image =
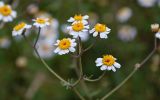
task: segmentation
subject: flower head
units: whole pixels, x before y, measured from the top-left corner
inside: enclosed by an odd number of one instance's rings
[[[89,16],[87,15],[82,16],[81,14],[79,15],[75,15],[74,17],[70,17],[70,20],[69,18],[68,22],[72,22],[73,24],[77,22],[82,22],[84,24],[88,24],[87,18],[88,20]]]
[[[160,39],[160,28],[157,33],[155,35],[156,38]]]
[[[137,0],[140,6],[147,8],[149,8],[155,5],[157,1],[158,0]]]
[[[31,25],[29,25],[23,22],[20,23],[14,27],[12,32],[12,36],[22,35],[23,31],[26,29],[32,28],[31,27]]]
[[[124,7],[119,10],[118,11],[116,17],[119,22],[125,22],[132,16],[132,12],[131,8],[127,7]]]
[[[115,72],[116,70],[116,68],[120,68],[122,66],[120,64],[116,62],[116,58],[115,58],[111,55],[104,55],[103,58],[97,58],[95,62],[97,67],[101,66],[100,69],[103,70],[111,70]]]
[[[70,52],[75,52],[75,46],[77,45],[75,41],[75,39],[65,38],[61,40],[57,40],[57,43],[55,44],[57,47],[54,52],[59,54],[60,55],[66,54]]]
[[[151,24],[151,28],[152,32],[158,32],[159,28],[159,24],[155,23],[156,24]]]
[[[73,24],[72,25],[67,27],[68,31],[69,29],[69,34],[73,36],[73,38],[81,37],[82,38],[87,35],[84,34],[87,34],[89,27],[89,25],[87,25],[81,22],[77,22]]]
[[[126,42],[134,40],[137,34],[137,30],[136,27],[135,27],[128,25],[125,25],[121,26],[118,30],[118,38],[123,41]]]
[[[100,38],[106,38],[104,39],[108,38],[107,34],[109,34],[111,29],[107,27],[105,26],[107,25],[102,24],[98,24],[100,23],[96,24],[92,30],[90,30],[90,33],[93,33],[93,37],[99,36],[97,35],[100,34]]]
[[[44,18],[37,18],[32,20],[36,23],[32,24],[38,28],[41,28],[46,26],[49,25],[50,25],[49,20],[50,19]]]
[[[0,2],[0,20],[4,21],[5,22],[10,22],[14,19],[12,18],[15,18],[17,14],[16,11],[12,10],[11,6],[10,5],[6,5],[2,2]]]

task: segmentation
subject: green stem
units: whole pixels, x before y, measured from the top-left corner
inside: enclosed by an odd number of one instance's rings
[[[68,85],[69,85],[71,84],[66,81],[53,70],[49,67],[51,66],[48,66],[48,65],[40,56],[36,48],[34,48],[35,51],[41,61],[48,70],[54,75],[61,81]]]
[[[38,35],[35,42],[34,47],[35,49],[36,47],[36,45],[39,39],[41,28],[39,26],[38,31]]]
[[[102,76],[101,74],[98,78],[94,79],[90,79],[86,77],[83,78],[84,80],[90,82],[94,82],[98,81],[103,78],[104,74],[105,76],[106,71],[105,70],[102,74]]]
[[[85,100],[85,98],[80,94],[76,88],[73,88],[73,90],[81,100]]]
[[[133,71],[124,79],[121,83],[112,90],[102,98],[99,100],[104,100],[114,93],[116,91],[125,83],[130,79],[137,70],[139,68],[135,67]]]
[[[74,82],[72,86],[74,87],[75,86],[80,82],[83,77],[81,76],[83,76],[83,72],[82,65],[81,56],[79,56],[77,59],[77,64],[80,70],[79,78],[75,83]],[[82,50],[82,46],[80,37],[78,37],[78,55],[80,55],[81,54]]]
[[[25,35],[24,33],[23,35],[24,39],[26,40],[31,47],[33,47],[33,48],[35,52],[39,58],[40,60],[49,71],[61,81],[68,85],[69,85],[71,84],[66,81],[53,70],[49,67],[51,66],[48,66],[48,65],[41,57],[36,48],[34,48],[30,42],[28,40]]]

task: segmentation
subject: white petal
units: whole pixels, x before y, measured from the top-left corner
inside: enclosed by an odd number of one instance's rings
[[[66,53],[62,50],[61,50],[57,53],[60,55],[62,55]]]
[[[71,39],[71,42],[74,43],[75,41],[75,39]]]
[[[83,27],[86,29],[89,29],[89,25],[87,25]]]
[[[88,15],[84,15],[83,18],[84,19],[89,19],[89,16]]]
[[[17,12],[16,11],[12,11],[11,15],[14,19],[17,15]]]
[[[95,28],[93,28],[93,29],[88,32],[91,33],[95,32]]]
[[[64,54],[70,53],[69,52],[69,50],[67,49],[62,51],[64,52]]]
[[[103,66],[99,68],[102,70],[106,70],[107,68],[107,66],[103,65]]]
[[[25,27],[26,29],[30,29],[31,27],[31,25],[26,25]]]
[[[95,62],[96,63],[102,63],[102,58],[97,58]]]
[[[116,72],[116,70],[114,66],[111,66],[112,71]]]
[[[71,22],[75,21],[76,20],[72,17],[71,16],[69,20],[66,21]]]
[[[104,33],[100,33],[100,38],[106,38],[104,39],[109,38],[106,36],[108,35]]]
[[[160,33],[157,33],[155,34],[156,38],[160,39]]]
[[[0,13],[0,19],[1,21],[3,17]]]
[[[78,36],[79,34],[79,37],[84,37],[86,33],[84,32],[79,32]]]
[[[4,2],[0,1],[0,7],[3,6],[4,6]]]
[[[96,64],[97,68],[98,66],[102,66],[104,64],[102,63],[98,63]]]
[[[50,23],[48,22],[46,22],[46,25],[50,25]]]
[[[107,30],[105,31],[111,31],[111,29],[107,27],[106,28]]]
[[[93,37],[96,37],[98,34],[98,32],[94,32],[93,35]]]
[[[54,53],[58,53],[60,50],[60,48],[58,46],[54,51]]]
[[[68,49],[72,52],[75,52],[75,48],[71,47]]]
[[[76,43],[72,43],[71,46],[74,47],[78,44]]]
[[[89,32],[88,31],[87,29],[85,29],[81,31],[85,32]]]
[[[85,25],[89,24],[88,23],[88,21],[84,20],[82,20],[82,23]]]
[[[111,70],[113,68],[109,66],[108,65],[107,70]]]
[[[120,68],[121,66],[119,63],[115,62],[114,65],[116,68]]]
[[[13,31],[12,34],[12,36],[17,36],[17,32]]]

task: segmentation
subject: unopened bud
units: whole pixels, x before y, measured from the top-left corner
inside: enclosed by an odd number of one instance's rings
[[[155,23],[156,24],[151,24],[151,28],[152,32],[158,32],[159,30],[159,24]]]
[[[135,68],[140,68],[141,65],[138,63],[136,65],[135,63]]]

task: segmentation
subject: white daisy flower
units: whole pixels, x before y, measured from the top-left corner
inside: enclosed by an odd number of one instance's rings
[[[38,28],[40,28],[38,27],[42,28],[46,26],[50,25],[49,20],[48,18],[37,18],[32,20],[36,22],[33,24],[33,25]]]
[[[6,5],[2,2],[0,2],[0,20],[2,20],[4,22],[9,22],[13,21],[14,17],[15,19],[17,15],[16,11],[12,10],[11,6],[10,5]]]
[[[75,46],[77,45],[75,41],[75,39],[65,38],[61,40],[57,40],[57,43],[54,45],[58,46],[54,51],[54,52],[59,54],[60,55],[66,54],[70,52],[75,52]]]
[[[149,8],[155,5],[157,1],[158,0],[138,0],[139,5],[146,8]]]
[[[118,30],[118,38],[123,41],[126,42],[134,40],[137,34],[137,30],[136,27],[135,27],[128,25],[125,25],[121,26]]]
[[[72,22],[74,24],[76,22],[82,22],[84,24],[88,24],[88,21],[86,21],[90,18],[89,17],[88,15],[81,16],[83,15],[75,15],[74,17],[70,17],[70,19],[68,19],[68,22]]]
[[[26,29],[30,29],[31,27],[31,25],[29,25],[23,22],[20,23],[14,27],[12,32],[12,36],[15,36],[22,35],[22,34],[25,28]]]
[[[115,59],[112,55],[104,55],[103,58],[97,58],[95,62],[97,67],[101,66],[100,69],[103,70],[111,70],[115,72],[116,70],[116,68],[120,68],[122,66],[118,63],[114,61],[116,61],[116,57]]]
[[[84,34],[88,34],[87,31],[88,33],[89,25],[87,25],[81,22],[77,22],[73,24],[71,25],[73,26],[68,26],[67,29],[69,30],[69,34],[73,36],[73,38],[77,38],[78,37],[83,38],[87,35]]]
[[[10,47],[11,43],[10,39],[7,37],[1,37],[0,40],[0,48],[5,48],[6,49]]]
[[[160,39],[160,28],[159,30],[155,35],[156,38]]]
[[[120,22],[124,22],[128,21],[131,16],[132,16],[132,12],[131,8],[127,7],[124,7],[119,10],[118,11],[116,15],[117,20]]]
[[[104,38],[104,39],[108,38],[107,34],[109,34],[111,30],[110,28],[106,27],[106,25],[102,24],[98,24],[100,23],[96,24],[92,30],[90,30],[90,33],[93,33],[93,37],[99,36],[97,35],[100,34],[100,38]]]

